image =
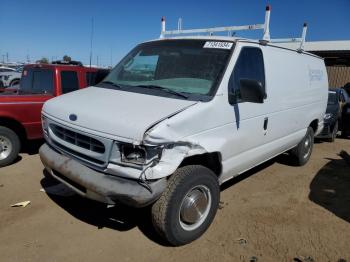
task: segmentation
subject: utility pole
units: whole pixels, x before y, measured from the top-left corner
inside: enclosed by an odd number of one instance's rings
[[[8,52],[6,54],[7,60],[6,58],[7,62],[8,63],[9,63],[9,59]]]
[[[91,67],[92,57],[93,53],[92,55],[93,41],[93,34],[94,24],[94,20],[92,16],[91,21],[91,29],[90,44],[90,69]]]
[[[112,69],[112,46],[110,49],[110,66]]]
[[[99,56],[97,54],[97,66],[99,66]]]

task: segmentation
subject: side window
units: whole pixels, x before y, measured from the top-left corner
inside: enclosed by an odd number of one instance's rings
[[[86,78],[87,86],[91,86],[95,84],[96,74],[98,73],[94,72],[87,72],[86,74]]]
[[[62,94],[68,93],[79,89],[79,84],[78,79],[77,72],[73,71],[62,71],[61,74],[61,82]]]
[[[242,48],[230,78],[229,83],[229,93],[235,94],[236,100],[237,103],[242,101],[240,98],[240,79],[248,79],[260,81],[262,85],[265,90],[265,78],[264,63],[262,51],[258,48],[252,47],[246,47]]]
[[[102,69],[95,72],[87,72],[86,75],[86,81],[88,86],[93,86],[99,83],[108,75],[110,71],[108,70]]]
[[[41,69],[43,70],[34,70],[32,73],[32,77],[31,82],[32,80],[31,91],[28,92],[30,92],[38,94],[53,94],[53,72],[50,70]]]

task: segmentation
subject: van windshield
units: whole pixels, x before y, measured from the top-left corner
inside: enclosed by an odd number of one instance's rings
[[[142,44],[133,49],[110,73],[99,86],[109,88],[120,89],[126,91],[146,93],[153,95],[165,96],[183,99],[198,99],[205,97],[210,97],[214,95],[218,84],[225,69],[233,47],[233,43],[221,42],[227,45],[223,45],[207,44],[216,42],[201,40],[161,40]]]
[[[336,105],[338,102],[338,98],[336,92],[329,92],[328,97],[328,105]]]

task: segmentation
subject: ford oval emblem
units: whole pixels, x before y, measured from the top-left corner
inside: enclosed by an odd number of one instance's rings
[[[77,115],[73,114],[71,114],[70,113],[69,118],[71,121],[76,121],[77,119]]]

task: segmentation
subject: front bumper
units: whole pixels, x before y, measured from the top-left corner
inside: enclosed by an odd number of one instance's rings
[[[134,207],[141,207],[146,206],[154,202],[161,194],[164,190],[167,182],[165,178],[148,183],[148,188],[142,185],[138,181],[106,174],[102,172],[96,171],[82,164],[75,160],[61,154],[54,150],[45,143],[39,150],[40,158],[46,169],[55,179],[65,184],[79,194],[85,197],[101,202],[110,204],[114,204],[119,202]]]
[[[324,123],[324,126],[322,130],[316,137],[317,138],[331,138],[332,136],[333,128],[335,128],[331,126],[330,123]]]

